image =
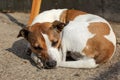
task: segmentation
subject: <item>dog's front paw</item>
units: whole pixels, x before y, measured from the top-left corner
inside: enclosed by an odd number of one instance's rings
[[[43,64],[39,58],[37,62],[37,67],[40,69],[44,68]]]
[[[31,56],[32,60],[36,63],[38,68],[40,69],[44,68],[43,64],[39,58],[38,58],[36,54],[32,53],[31,52]]]

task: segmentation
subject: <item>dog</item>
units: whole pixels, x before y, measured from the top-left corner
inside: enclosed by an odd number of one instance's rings
[[[40,64],[42,63],[45,68],[54,68],[60,66],[60,67],[77,68],[96,68],[97,66],[110,60],[115,52],[116,48],[116,38],[114,33],[109,23],[104,19],[99,16],[92,14],[91,14],[77,10],[61,9],[51,9],[53,10],[48,10],[41,13],[35,18],[31,25],[23,29],[21,29],[18,35],[18,37],[23,37],[28,41],[30,46],[29,46],[32,52],[31,57],[35,62]],[[74,60],[75,61],[66,61],[66,59],[67,55],[71,56]]]

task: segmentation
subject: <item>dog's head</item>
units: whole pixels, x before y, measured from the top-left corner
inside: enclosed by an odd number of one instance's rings
[[[58,21],[54,21],[53,23],[46,22],[42,23],[37,23],[29,27],[28,27],[21,29],[18,35],[18,37],[23,37],[30,43],[32,52],[36,54],[41,60],[43,63],[44,67],[51,68],[55,67],[57,64],[57,56],[54,55],[58,54],[57,55],[59,54],[58,49],[60,45],[60,40],[61,40],[60,36],[60,32],[61,32],[65,25],[65,24]]]

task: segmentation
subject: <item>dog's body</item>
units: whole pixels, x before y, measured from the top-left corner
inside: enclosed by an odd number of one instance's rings
[[[49,25],[46,22],[52,23],[57,20],[63,23],[67,24],[63,29],[59,31],[60,37],[57,41],[58,44],[54,47],[50,44],[52,44],[50,37],[52,37],[47,33],[41,32],[41,34],[43,37],[44,38],[47,49],[47,52],[51,59],[57,62],[57,64],[56,66],[66,67],[75,68],[94,68],[98,66],[98,65],[107,61],[111,58],[115,51],[116,47],[116,38],[114,33],[109,23],[104,19],[98,16],[75,10],[59,9],[55,10],[54,8],[53,10],[49,10],[39,14],[35,19],[32,24],[30,28],[30,30],[33,30],[36,23],[45,23],[45,25]],[[70,52],[71,57],[75,59],[75,61],[66,61],[67,52]],[[34,54],[33,52],[31,56],[36,63],[36,59],[40,59],[35,55],[37,52]],[[79,56],[79,55],[83,57],[81,59]],[[45,26],[44,28],[46,28]],[[59,29],[58,27],[57,29]]]

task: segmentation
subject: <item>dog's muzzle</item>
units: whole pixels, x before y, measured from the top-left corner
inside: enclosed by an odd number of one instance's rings
[[[57,63],[55,60],[48,60],[44,63],[44,67],[47,69],[51,69],[56,67]]]

